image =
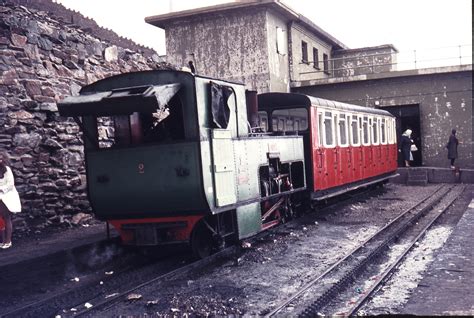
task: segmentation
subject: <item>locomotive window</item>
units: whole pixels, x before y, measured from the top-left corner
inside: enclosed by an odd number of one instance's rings
[[[368,145],[370,144],[370,140],[369,133],[370,135],[369,126],[369,120],[367,116],[365,116],[363,117],[362,128],[362,141],[363,145]]]
[[[307,119],[308,117],[306,108],[293,108],[291,109],[279,109],[272,112],[272,119],[278,118],[278,122],[272,121],[273,127],[273,131],[295,132],[299,131],[303,131],[308,129],[308,123]]]
[[[373,118],[372,121],[372,141],[373,145],[378,145],[379,143],[379,119],[377,118]]]
[[[347,123],[346,121],[347,119],[345,114],[339,114],[339,118],[338,122],[339,128],[339,132],[338,137],[339,141],[339,145],[345,147],[343,146],[348,146],[348,140],[347,136],[348,134],[347,127]]]
[[[325,112],[324,123],[324,127],[325,127],[324,131],[325,135],[325,146],[334,146],[333,131],[333,119],[331,115],[331,112]]]
[[[131,145],[137,145],[145,143],[155,143],[179,141],[185,139],[185,134],[183,112],[182,105],[179,97],[175,95],[163,109],[148,113],[143,113],[135,112],[130,115],[118,115],[106,117],[97,117],[97,142],[99,148],[124,147]]]
[[[360,145],[359,138],[359,131],[358,119],[356,115],[352,115],[351,130],[351,145],[354,146],[358,146]]]
[[[381,143],[385,145],[386,143],[387,145],[386,132],[386,118],[382,118],[380,123],[381,137]]]

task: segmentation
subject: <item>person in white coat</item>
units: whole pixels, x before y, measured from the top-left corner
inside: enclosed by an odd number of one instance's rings
[[[8,156],[6,153],[0,152],[0,217],[3,218],[4,228],[2,232],[2,243],[0,243],[0,248],[5,249],[10,248],[12,245],[11,239],[13,230],[12,225],[12,214],[15,213],[21,212],[21,204],[18,192],[15,187],[13,174],[9,165]]]

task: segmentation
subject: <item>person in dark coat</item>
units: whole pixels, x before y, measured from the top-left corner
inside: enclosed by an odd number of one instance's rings
[[[456,158],[458,158],[458,154],[457,149],[459,142],[456,136],[456,129],[452,129],[452,133],[450,136],[447,144],[446,147],[448,150],[448,159],[452,160],[451,161],[451,169],[455,169],[454,163]]]
[[[410,165],[409,161],[413,161],[413,156],[411,152],[411,146],[413,142],[411,139],[411,135],[412,131],[408,128],[402,135],[400,142],[399,149],[400,152],[402,153],[405,164],[406,167],[410,167]]]

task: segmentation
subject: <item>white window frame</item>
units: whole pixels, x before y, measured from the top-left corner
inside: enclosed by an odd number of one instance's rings
[[[348,147],[350,143],[349,144],[348,124],[347,126],[348,116],[350,116],[346,113],[338,113],[337,116],[337,129],[336,127],[337,133],[337,137],[338,145],[341,147]],[[344,123],[345,130],[344,128],[345,138],[346,141],[343,145],[341,136],[342,137],[340,133],[341,131],[340,127],[341,123]]]
[[[349,128],[350,144],[352,146],[360,146],[361,144],[361,133],[359,125],[359,116],[355,114],[352,114],[350,120],[350,130]],[[352,126],[355,121],[356,127],[356,129],[355,130],[357,134],[357,143],[354,143],[353,140],[353,131],[354,131]]]
[[[318,144],[317,142],[318,147],[322,147],[323,145],[324,135],[324,116],[323,111],[319,111],[318,109],[317,113],[318,123]]]
[[[396,134],[395,129],[395,119],[393,118],[389,118],[388,121],[389,125],[388,129],[389,135],[388,143],[391,144],[395,144],[395,138]]]
[[[334,121],[334,111],[328,110],[323,110],[323,121],[324,127],[323,132],[324,136],[323,140],[323,144],[325,148],[335,148],[336,144],[336,140],[334,132],[335,128]],[[327,141],[326,130],[327,132],[326,125],[326,119],[330,120],[331,125],[330,129],[332,134],[332,144],[328,144]],[[329,113],[329,116],[326,114]]]
[[[361,144],[364,146],[370,146],[371,144],[371,136],[370,129],[371,131],[370,122],[370,117],[366,115],[364,116],[362,116],[362,124],[360,128],[361,130]],[[366,124],[367,128],[367,133],[364,132],[364,124]],[[367,143],[365,140],[364,136],[367,136]]]
[[[388,122],[386,117],[382,117],[381,119],[380,117],[380,144],[385,145],[388,143],[387,128],[387,122]],[[385,136],[384,137],[384,138],[381,137]]]
[[[378,118],[373,116],[374,117],[370,117],[372,122],[371,125],[370,129],[371,135],[371,144],[375,146],[379,145],[380,144],[379,135],[379,131]],[[374,126],[375,124],[375,128],[374,130]],[[378,135],[375,135],[376,134]],[[378,138],[375,138],[376,137]]]

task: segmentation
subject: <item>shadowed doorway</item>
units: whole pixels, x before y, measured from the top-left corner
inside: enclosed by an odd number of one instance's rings
[[[383,109],[389,112],[396,117],[397,142],[399,142],[402,134],[406,129],[412,129],[412,134],[411,136],[414,142],[418,149],[418,151],[412,152],[414,161],[410,163],[413,166],[422,166],[422,153],[420,115],[419,107],[418,103],[413,105],[395,106],[383,107]],[[403,160],[401,153],[398,153],[398,167],[404,167]]]

